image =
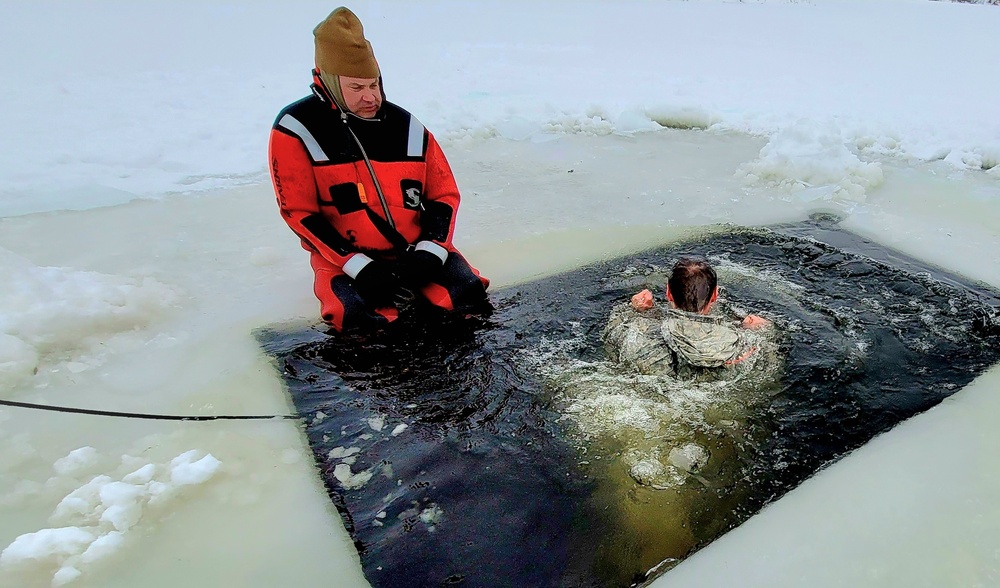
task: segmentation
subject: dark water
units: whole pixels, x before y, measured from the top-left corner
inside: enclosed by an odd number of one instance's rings
[[[275,358],[305,427],[320,473],[358,549],[366,576],[374,587],[437,586],[626,586],[644,582],[655,563],[666,561],[662,571],[741,522],[827,464],[903,420],[932,406],[965,385],[1000,357],[997,293],[886,250],[820,219],[801,224],[757,230],[736,229],[610,261],[493,293],[496,310],[489,318],[457,319],[418,311],[386,333],[366,338],[333,337],[320,330],[263,329],[257,335],[266,351]],[[770,278],[735,279],[724,284],[727,301],[775,318],[787,366],[769,398],[741,415],[744,434],[707,439],[721,462],[677,491],[658,491],[636,485],[611,460],[587,463],[558,397],[548,387],[529,355],[552,342],[583,338],[573,352],[586,361],[601,359],[600,334],[611,306],[644,285],[643,278],[618,279],[625,268],[648,268],[651,276],[669,267],[680,254],[699,254],[723,259]],[[343,458],[329,455],[334,448],[359,448],[349,471],[371,473],[367,482],[346,488],[333,472]],[[797,287],[779,294],[774,288],[774,276]],[[385,422],[380,432],[368,422],[374,416]],[[397,424],[408,426],[394,437]]]

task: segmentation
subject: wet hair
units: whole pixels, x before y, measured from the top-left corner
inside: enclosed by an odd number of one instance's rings
[[[668,280],[667,286],[674,303],[679,309],[689,312],[701,312],[708,304],[717,286],[717,274],[705,258],[695,257],[683,257],[676,263]]]

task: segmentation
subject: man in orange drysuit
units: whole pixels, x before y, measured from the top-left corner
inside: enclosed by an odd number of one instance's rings
[[[322,319],[337,331],[375,328],[397,319],[400,308],[417,293],[442,310],[488,310],[486,290],[490,282],[466,261],[452,243],[460,194],[448,162],[433,135],[410,113],[385,100],[379,68],[357,15],[340,6],[315,28],[315,61],[313,94],[282,109],[270,133],[269,156],[271,176],[281,215],[309,252],[315,276],[314,291],[320,302]]]

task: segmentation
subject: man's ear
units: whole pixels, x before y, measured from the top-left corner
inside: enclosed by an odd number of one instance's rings
[[[671,305],[672,307],[676,308],[676,303],[675,305],[674,301],[668,285],[666,292],[666,298]]]
[[[702,314],[708,314],[718,298],[718,286],[716,286],[711,295],[708,301],[700,312]]]

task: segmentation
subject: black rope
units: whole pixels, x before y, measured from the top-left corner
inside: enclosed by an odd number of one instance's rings
[[[126,418],[156,420],[183,421],[245,420],[260,420],[281,419],[285,420],[300,419],[298,415],[193,415],[189,416],[135,413],[46,405],[0,399],[0,405],[21,408],[57,412]]]

